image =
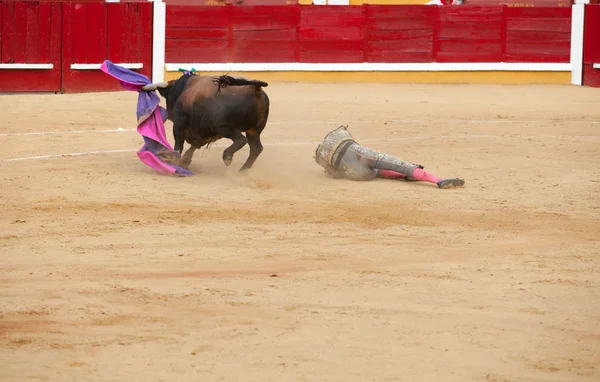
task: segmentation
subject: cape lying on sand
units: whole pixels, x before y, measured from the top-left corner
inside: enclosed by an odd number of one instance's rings
[[[142,87],[152,82],[145,76],[118,65],[113,64],[110,60],[105,60],[101,66],[100,70],[117,79],[124,89],[138,92],[137,115],[137,132],[143,136],[144,144],[137,153],[142,162],[164,175],[190,176],[194,173],[176,165],[181,157],[179,152],[175,151],[166,138],[164,123],[167,118],[167,111],[160,104],[160,97],[153,91],[143,91]]]

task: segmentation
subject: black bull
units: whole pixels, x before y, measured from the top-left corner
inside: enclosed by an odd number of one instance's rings
[[[251,168],[263,149],[260,136],[268,121],[270,101],[267,95],[262,88],[268,86],[266,82],[249,80],[227,76],[209,77],[186,73],[177,80],[147,85],[143,90],[157,90],[166,99],[168,118],[173,122],[174,148],[181,154],[183,150],[184,141],[192,145],[179,160],[180,167],[188,168],[195,150],[223,138],[228,138],[234,142],[223,151],[223,162],[229,167],[235,153],[248,144],[250,149],[249,156],[239,171]]]

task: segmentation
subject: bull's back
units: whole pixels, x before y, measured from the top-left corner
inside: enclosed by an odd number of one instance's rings
[[[201,102],[213,96],[217,96],[218,85],[213,82],[213,77],[201,76],[193,76],[188,81],[185,89],[180,98],[182,105],[185,108],[191,107],[194,103]],[[257,87],[253,85],[245,85],[243,86],[232,86],[222,87],[219,92],[219,95],[229,96],[238,95],[246,96],[251,95],[255,95],[258,93],[262,93],[262,89],[257,93]]]

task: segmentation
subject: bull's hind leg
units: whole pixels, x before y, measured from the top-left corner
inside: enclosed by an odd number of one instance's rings
[[[239,171],[244,171],[251,168],[256,160],[263,150],[263,146],[260,139],[260,132],[258,133],[254,130],[249,130],[246,134],[250,151],[248,159],[246,161]]]
[[[242,148],[249,140],[239,131],[233,131],[235,132],[225,135],[224,133],[222,136],[230,139],[233,141],[232,145],[225,149],[223,153],[223,161],[227,167],[230,165],[233,159],[234,154]]]

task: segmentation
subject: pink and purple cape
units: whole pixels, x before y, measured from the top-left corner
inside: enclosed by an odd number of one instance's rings
[[[167,112],[164,108],[160,106],[160,97],[153,91],[143,91],[142,87],[152,82],[145,76],[118,65],[113,64],[110,60],[105,60],[101,66],[100,70],[109,75],[117,79],[122,87],[127,90],[138,92],[137,113],[137,132],[143,136],[144,144],[137,153],[141,161],[158,172],[164,175],[190,176],[195,174],[186,169],[163,161],[159,156],[159,152],[180,158],[179,152],[175,151],[166,138],[164,123],[167,118]]]

